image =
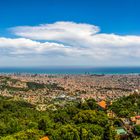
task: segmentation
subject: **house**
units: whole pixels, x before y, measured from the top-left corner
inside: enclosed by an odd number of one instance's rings
[[[103,100],[99,102],[98,101],[98,105],[103,109],[106,109],[107,105],[105,101]]]
[[[45,104],[40,104],[36,106],[36,109],[39,111],[46,111],[46,107],[47,108]]]
[[[123,129],[125,128],[119,127],[121,128],[117,128],[116,131],[118,135],[126,135],[128,133]]]
[[[119,139],[122,140],[127,140],[128,137],[127,132],[124,128],[120,127],[118,127],[117,129],[116,127],[116,132]]]
[[[135,117],[131,117],[130,119],[133,124],[140,125],[140,116],[133,116]]]
[[[130,124],[130,120],[127,118],[121,118],[121,122],[122,121],[125,126],[126,124],[126,126]]]
[[[132,123],[135,123],[136,122],[136,118],[135,117],[131,117],[130,119]]]
[[[136,125],[140,125],[140,116],[135,116],[136,121]]]
[[[116,115],[115,114],[112,110],[108,110],[107,112],[107,116],[110,118],[115,118]]]
[[[41,140],[49,140],[48,136],[46,136],[40,139]]]

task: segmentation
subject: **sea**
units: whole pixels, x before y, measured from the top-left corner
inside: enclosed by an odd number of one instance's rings
[[[23,74],[21,73],[26,74],[66,74],[70,75],[79,74],[114,74],[112,75],[117,74],[140,74],[140,67],[4,67],[0,68],[0,74]]]

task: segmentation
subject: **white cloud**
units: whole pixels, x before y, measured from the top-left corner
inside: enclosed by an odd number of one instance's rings
[[[56,57],[55,61],[61,60],[60,64],[64,62],[69,59],[71,64],[80,64],[83,62],[105,64],[122,64],[122,60],[127,64],[129,59],[133,64],[135,60],[138,66],[140,63],[138,60],[140,60],[140,36],[128,35],[123,36],[119,35],[113,34],[100,33],[100,28],[94,25],[86,24],[71,22],[57,22],[52,24],[43,24],[36,26],[22,26],[16,27],[9,29],[16,35],[23,38],[9,39],[11,38],[0,38],[0,53],[4,53],[20,55],[22,54],[25,55],[29,54],[42,55],[44,60],[45,58],[54,60],[53,56]]]
[[[1,39],[0,37],[0,54],[19,54],[17,55],[22,54],[24,55],[29,54],[40,54],[44,52],[44,50],[48,50],[49,51],[50,49],[53,50],[56,48],[62,48],[63,46],[62,44],[52,43],[47,42],[43,43],[39,42],[24,38],[18,38],[14,39],[10,38],[6,38],[2,37]]]
[[[100,31],[99,27],[93,25],[87,24],[79,24],[72,22],[55,22],[57,23],[49,24],[42,24],[38,26],[22,26],[11,28],[11,31],[15,33],[13,34],[17,34],[16,35],[25,37],[38,40],[55,40],[62,41],[60,40],[70,39],[76,37],[76,38],[79,37],[89,36],[93,34],[95,34]]]
[[[38,26],[22,26],[11,28],[11,31],[15,34],[19,36],[20,36],[36,40],[43,40],[58,41],[71,45],[76,44],[76,45],[80,43],[80,47],[82,46],[89,47],[88,44],[98,45],[102,46],[107,45],[114,47],[115,46],[124,46],[134,44],[139,45],[140,43],[140,36],[128,36],[130,35],[123,36],[112,34],[103,34],[99,33],[100,29],[99,27],[94,25],[77,23],[71,22],[55,22],[57,23],[49,24],[42,24]]]

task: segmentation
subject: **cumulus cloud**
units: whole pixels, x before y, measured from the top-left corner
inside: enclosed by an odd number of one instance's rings
[[[0,37],[0,54],[15,55],[26,55],[30,54],[43,55],[53,55],[72,56],[77,53],[78,55],[80,52],[81,51],[76,48],[71,48],[70,46],[66,46],[62,44],[58,43],[48,42],[41,43],[43,42],[34,41],[30,39],[22,38],[18,38],[14,39],[10,38],[6,38],[2,37],[1,39]],[[82,51],[81,52],[82,54]]]
[[[114,63],[113,61],[121,63],[122,58],[126,63],[128,60],[133,60],[132,62],[136,60],[140,59],[140,36],[131,35],[127,35],[123,36],[114,34],[100,33],[100,28],[97,26],[89,24],[70,22],[57,22],[50,24],[43,24],[36,26],[21,26],[10,28],[10,31],[16,35],[23,38],[17,38],[13,39],[7,38],[0,38],[0,54],[4,53],[20,55],[22,54],[26,55],[29,54],[42,55],[47,57],[50,56],[61,57],[61,56],[65,59],[69,58],[73,60],[69,63],[75,63],[75,61],[80,62],[80,60],[92,61],[98,63],[103,62],[101,63],[109,62]],[[52,58],[47,58],[50,59]]]
[[[15,34],[19,36],[21,36],[33,39],[40,40],[60,40],[72,38],[77,37],[89,36],[95,34],[100,30],[98,26],[96,26],[88,24],[79,24],[72,22],[55,22],[57,23],[49,24],[42,24],[38,26],[20,26],[11,28],[11,31]]]
[[[59,50],[59,49],[63,51],[64,45],[55,43],[51,43],[47,42],[43,43],[39,42],[24,38],[15,38],[17,39],[6,38],[2,37],[4,38],[0,38],[0,54],[14,55],[17,54],[15,55],[19,55],[23,54],[21,55],[34,54],[43,54],[48,51],[49,52],[54,52]]]

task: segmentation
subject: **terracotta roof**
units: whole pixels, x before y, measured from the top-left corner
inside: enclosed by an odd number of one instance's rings
[[[136,120],[136,118],[134,117],[132,117],[130,118],[132,122],[135,122]]]
[[[41,140],[48,140],[50,139],[46,136],[40,139]]]
[[[140,119],[140,116],[135,116],[136,119]]]
[[[102,102],[98,102],[98,105],[103,108],[105,109],[106,107],[106,102],[104,101],[100,101]]]

